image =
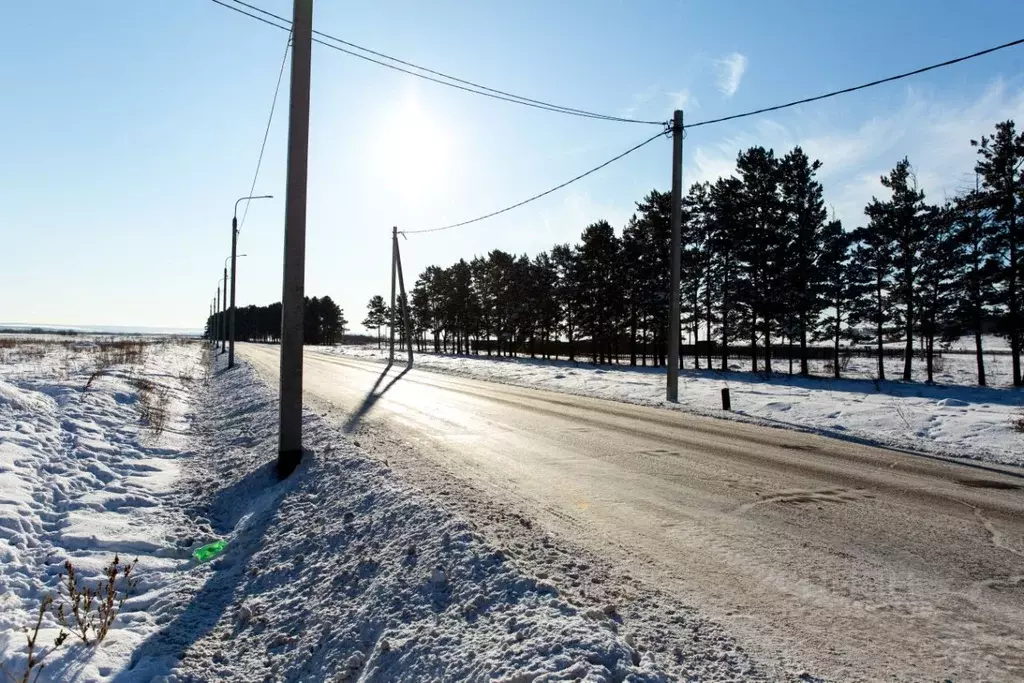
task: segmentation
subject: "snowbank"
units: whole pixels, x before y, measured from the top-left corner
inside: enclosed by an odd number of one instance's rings
[[[938,454],[1020,466],[1024,464],[1024,435],[1014,430],[1014,423],[1022,414],[1023,393],[1010,389],[863,380],[788,377],[777,373],[770,381],[751,373],[683,370],[680,375],[679,404],[665,402],[665,370],[657,368],[600,366],[572,362],[427,354],[416,355],[416,368],[503,383],[672,409],[787,428],[812,431],[829,436]],[[307,347],[315,351],[383,362],[387,353],[370,346],[342,346],[334,347]],[[961,379],[969,374],[973,356],[946,356],[945,377]],[[720,391],[729,387],[733,412],[720,411]]]
[[[194,570],[203,577],[183,612],[139,648],[134,667],[119,680],[151,680],[172,664],[172,671],[159,680],[447,681],[480,680],[521,681],[665,681],[657,665],[618,638],[616,622],[604,614],[588,617],[559,597],[553,585],[522,575],[470,528],[398,480],[387,467],[361,455],[315,415],[305,415],[305,441],[310,450],[297,472],[279,484],[272,473],[276,452],[276,400],[246,364],[216,380],[217,401],[205,418],[216,431],[217,449],[203,449],[184,481],[204,504],[195,513],[216,535],[230,540],[223,556]]]

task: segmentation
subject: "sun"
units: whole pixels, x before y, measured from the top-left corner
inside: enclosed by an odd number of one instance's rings
[[[394,193],[406,203],[416,205],[428,203],[440,192],[446,188],[451,180],[452,140],[450,130],[440,118],[431,114],[415,94],[407,94],[402,100],[389,107],[380,119],[381,123],[369,149],[375,175],[381,178]]]

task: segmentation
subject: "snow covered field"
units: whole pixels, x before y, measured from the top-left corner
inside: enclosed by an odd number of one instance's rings
[[[546,580],[526,575],[464,522],[405,484],[383,464],[363,455],[317,415],[305,416],[305,441],[310,450],[299,469],[283,483],[275,478],[277,406],[274,391],[261,384],[247,364],[224,373],[222,357],[211,374],[203,343],[153,344],[127,363],[98,353],[90,340],[5,347],[0,381],[0,661],[17,676],[26,664],[23,626],[32,623],[43,596],[56,594],[64,560],[71,560],[89,583],[117,552],[123,561],[138,557],[137,584],[104,643],[90,648],[71,638],[47,656],[40,681],[323,681],[526,680],[667,681],[661,664],[618,632],[622,619],[614,612],[573,606]],[[705,680],[730,680],[749,665],[724,649],[720,656],[687,664]],[[221,556],[200,565],[191,555],[196,548],[220,538],[229,543]],[[45,654],[60,630],[48,613],[39,640]]]
[[[175,607],[163,598],[190,552],[176,543],[176,533],[184,520],[173,503],[174,485],[189,447],[191,397],[195,383],[205,373],[198,344],[138,341],[6,336],[0,339],[0,528],[0,659],[11,674],[20,676],[25,667],[25,636],[20,629],[34,619],[44,594],[56,595],[64,562],[70,560],[83,578],[92,585],[117,552],[123,562],[138,558],[139,583],[102,647],[88,648],[71,638],[44,661],[46,666],[41,681],[108,680],[127,665],[133,651]],[[38,644],[48,651],[59,631],[52,615],[46,616]]]
[[[684,369],[680,376],[679,403],[675,406],[664,401],[665,378],[663,369],[604,366],[557,361],[438,355],[427,353],[415,356],[418,368],[491,381],[743,420],[792,429],[809,430],[832,436],[962,458],[978,459],[1000,464],[1024,465],[1024,434],[1014,430],[1014,421],[1024,416],[1024,394],[1010,389],[969,387],[974,360],[971,355],[946,355],[935,385],[859,379],[800,378],[777,374],[769,381],[750,373]],[[371,346],[307,347],[316,351],[384,362],[388,353]],[[855,376],[869,376],[871,359],[853,359],[849,372]],[[988,356],[989,368],[1002,370],[1009,366],[1009,356]],[[730,389],[732,413],[722,412],[720,393],[725,386]],[[896,376],[903,366],[895,361],[886,369]],[[692,368],[692,357],[683,361]]]

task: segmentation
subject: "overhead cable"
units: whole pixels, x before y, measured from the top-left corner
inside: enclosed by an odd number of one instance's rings
[[[684,128],[694,128],[757,115],[822,100],[899,80],[937,69],[949,66],[1018,45],[1024,44],[1023,38],[970,54],[889,77],[807,98],[737,114],[701,121],[695,123],[684,125]]]
[[[284,70],[287,60],[288,51],[291,46],[291,37],[289,34],[281,64],[268,119],[254,175],[248,196],[251,197],[254,193],[259,174],[264,153],[272,123]],[[239,231],[244,225],[245,221],[251,201],[247,197],[242,219],[239,225]]]
[[[409,62],[344,40],[314,29],[314,42],[365,61],[419,78],[466,92],[547,111],[586,118],[616,122],[649,125],[663,125],[664,121],[642,120],[599,113],[555,104],[496,89]],[[290,30],[291,21],[286,18],[240,0],[230,0],[231,4],[222,0],[211,0],[217,4],[282,30]]]
[[[407,235],[414,234],[432,233],[460,227],[488,219],[520,207],[560,190],[598,171],[636,151],[658,138],[666,135],[669,131],[663,131],[651,137],[597,166],[571,179],[533,196],[499,210],[464,221],[448,225],[426,229],[414,230],[404,230],[399,232]]]

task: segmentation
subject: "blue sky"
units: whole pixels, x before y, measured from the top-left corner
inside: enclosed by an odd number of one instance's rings
[[[205,0],[56,0],[8,4],[0,35],[0,322],[199,327],[230,249],[231,205],[249,189],[287,36]],[[603,112],[661,120],[680,104],[689,121],[717,117],[880,77],[1022,37],[1024,4],[1017,2],[677,2],[573,1],[356,3],[317,0],[315,23],[319,29],[390,54],[526,96]],[[484,213],[552,186],[630,147],[655,131],[646,127],[568,117],[477,97],[408,77],[314,45],[306,291],[338,299],[353,324],[362,319],[367,298],[389,287],[390,228],[427,228]],[[930,199],[939,200],[970,180],[973,156],[968,142],[1011,116],[1024,125],[1024,48],[1020,47],[912,79],[820,103],[689,132],[685,144],[684,183],[728,174],[738,149],[758,143],[783,151],[797,143],[822,161],[826,197],[849,228],[859,223],[863,204],[879,189],[877,177],[908,154]],[[670,144],[661,140],[559,194],[487,222],[402,242],[408,284],[427,264],[451,262],[496,248],[530,253],[576,239],[588,223],[604,217],[620,228],[646,191],[670,186]],[[281,99],[256,190],[279,198],[253,204],[240,238],[239,305],[280,299],[287,101]],[[290,16],[287,0],[258,0],[267,9]]]

